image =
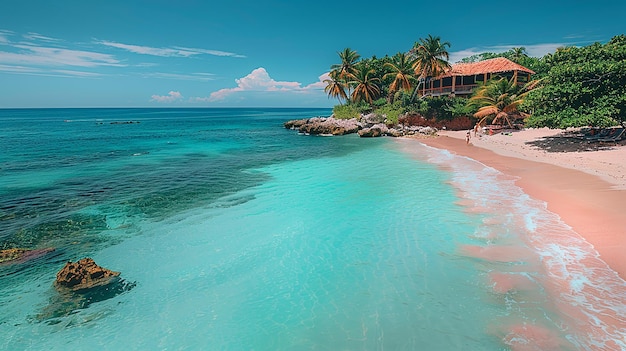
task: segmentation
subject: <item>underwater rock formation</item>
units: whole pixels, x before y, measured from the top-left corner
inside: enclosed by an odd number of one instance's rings
[[[99,266],[90,258],[84,258],[74,263],[68,262],[57,274],[55,284],[56,288],[66,288],[75,291],[87,289],[112,283],[114,278],[119,276],[121,272],[115,272]]]
[[[9,249],[0,250],[0,265],[4,265],[22,263],[42,256],[47,254],[56,250],[52,248],[37,249],[33,250],[21,248],[13,248]]]
[[[69,262],[58,272],[54,285],[56,292],[51,297],[49,303],[35,318],[39,321],[44,321],[49,324],[61,323],[63,318],[74,314],[79,310],[87,309],[91,304],[107,300],[130,290],[136,286],[136,282],[128,282],[119,277],[120,273],[99,266],[90,258],[85,258],[75,262]]]

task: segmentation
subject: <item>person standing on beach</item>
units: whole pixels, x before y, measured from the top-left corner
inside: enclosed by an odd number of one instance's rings
[[[469,144],[470,143],[471,135],[471,130],[468,130],[466,134],[466,144]]]

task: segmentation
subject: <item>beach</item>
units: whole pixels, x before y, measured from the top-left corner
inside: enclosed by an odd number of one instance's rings
[[[562,137],[562,131],[543,128],[511,132],[505,134],[485,135],[471,133],[469,145],[466,141],[466,131],[440,131],[438,137],[420,139],[419,141],[429,146],[448,150],[455,154],[472,158],[503,173],[517,178],[516,184],[522,188],[529,196],[547,203],[547,209],[556,214],[576,232],[595,247],[603,261],[607,263],[622,278],[626,278],[626,260],[622,258],[626,242],[623,219],[626,212],[626,177],[626,147],[618,145],[602,145]]]

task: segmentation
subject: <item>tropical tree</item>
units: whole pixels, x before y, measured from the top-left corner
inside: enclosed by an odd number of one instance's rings
[[[415,79],[413,67],[414,60],[411,56],[404,53],[398,53],[393,56],[391,62],[387,62],[383,65],[391,71],[391,72],[384,75],[382,79],[394,78],[389,87],[389,93],[391,95],[400,90],[408,92],[413,88],[413,83]]]
[[[348,96],[346,90],[347,86],[345,81],[339,79],[336,71],[331,71],[329,74],[330,79],[325,79],[324,82],[328,85],[323,89],[330,97],[337,98],[340,104],[342,99],[348,101]]]
[[[520,106],[524,101],[529,92],[537,86],[538,82],[534,81],[528,83],[522,87],[516,84],[513,79],[502,78],[497,80],[492,80],[478,88],[470,99],[468,104],[478,107],[478,111],[473,116],[479,119],[477,126],[484,126],[490,118],[492,124],[506,124],[513,128],[512,120],[527,117],[528,115],[520,110]]]
[[[534,112],[527,122],[529,126],[538,127],[563,128],[588,126],[603,127],[621,124],[626,126],[626,35],[618,35],[605,44],[596,43],[585,47],[571,47],[559,49],[546,60],[549,70],[544,79],[545,83],[542,88],[531,93],[526,104]]]
[[[331,66],[331,71],[335,71],[337,75],[336,78],[342,80],[347,80],[350,75],[355,74],[356,70],[355,66],[360,58],[360,55],[355,51],[349,48],[345,48],[343,51],[337,52],[341,60],[341,64],[335,64]]]
[[[510,56],[509,54],[509,59],[519,64],[521,60],[527,57],[528,57],[525,47],[514,47],[509,50]]]
[[[427,38],[420,38],[419,42],[415,42],[413,49],[411,49],[410,53],[415,59],[413,65],[414,73],[419,77],[420,83],[424,84],[424,89],[427,78],[439,76],[451,67],[449,61],[449,54],[447,50],[450,46],[450,42],[442,42],[439,36],[434,37],[429,34]]]
[[[360,64],[356,66],[356,72],[351,75],[351,79],[348,83],[354,86],[354,90],[351,96],[353,101],[357,103],[361,101],[364,101],[370,104],[380,95],[380,89],[377,84],[380,82],[380,78],[374,76],[375,70],[364,64]]]

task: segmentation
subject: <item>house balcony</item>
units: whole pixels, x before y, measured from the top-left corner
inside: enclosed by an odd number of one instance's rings
[[[451,86],[432,88],[426,89],[422,91],[422,96],[430,96],[434,97],[443,96],[448,96],[453,95],[451,96],[462,95],[470,95],[473,91],[479,85],[475,84],[469,85],[456,85],[453,90]]]

